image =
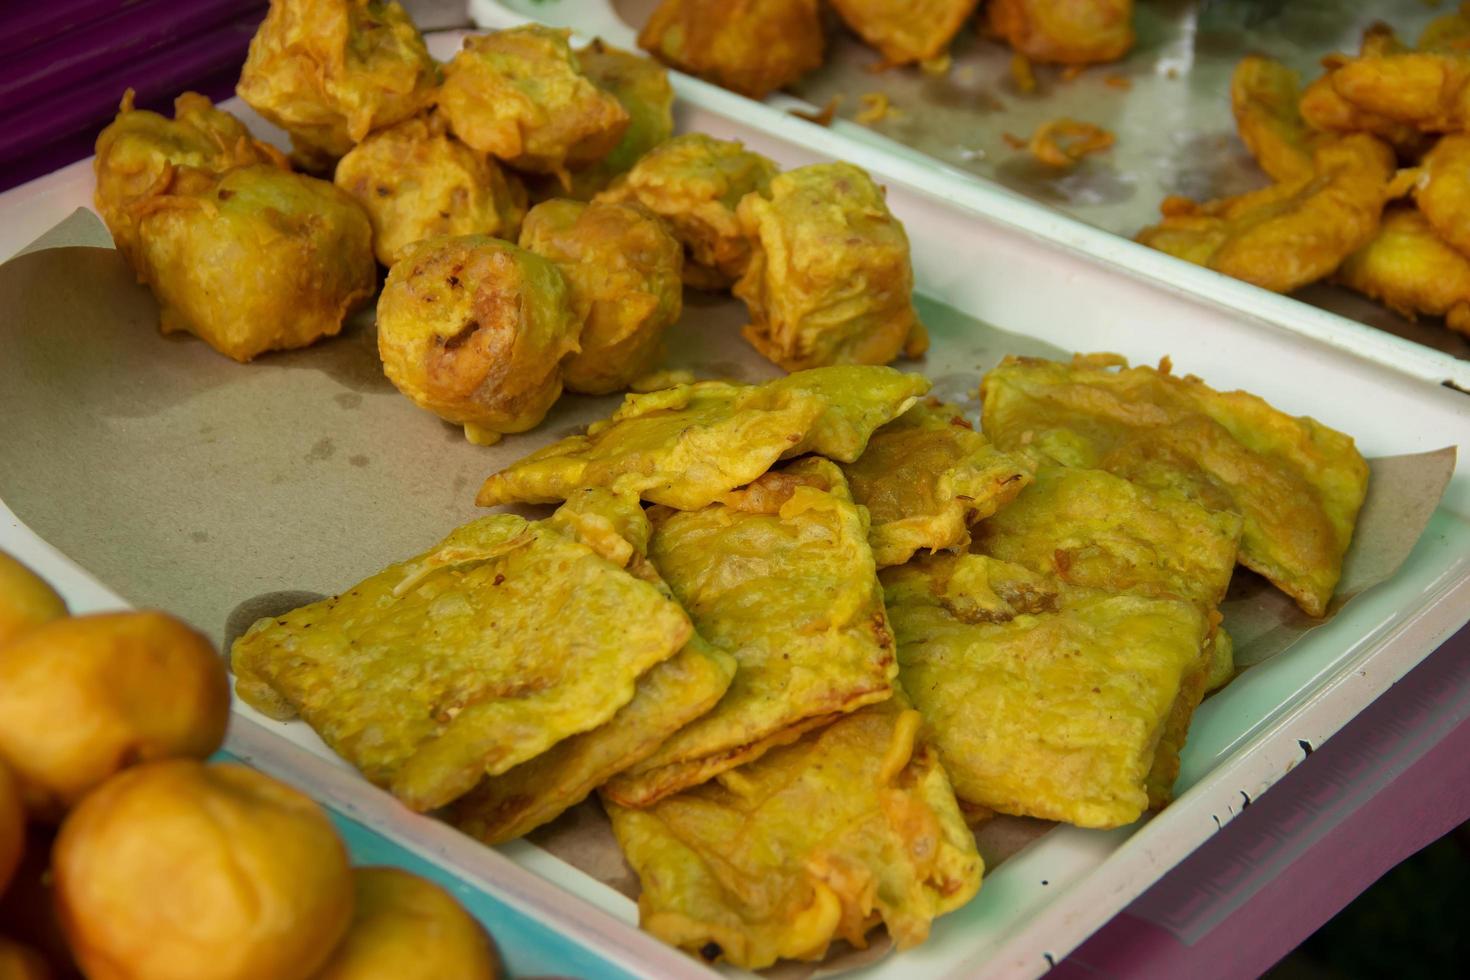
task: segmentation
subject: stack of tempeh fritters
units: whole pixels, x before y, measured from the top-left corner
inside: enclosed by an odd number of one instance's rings
[[[983,381],[985,436],[953,407],[922,400],[928,381],[884,367],[844,366],[803,371],[760,386],[701,382],[629,397],[611,417],[487,479],[479,503],[560,503],[546,521],[497,514],[466,525],[425,555],[390,568],[342,595],[255,625],[233,650],[241,696],[276,718],[299,713],[341,754],[417,810],[440,808],[461,828],[492,844],[526,833],[598,789],[626,858],[643,881],[642,925],[670,943],[748,968],[823,956],[834,939],[860,946],[880,921],[901,948],[924,940],[935,917],[964,903],[978,890],[983,866],[963,814],[987,810],[1112,828],[1168,802],[1191,715],[1206,691],[1229,679],[1229,648],[1217,611],[1238,560],[1263,573],[1314,615],[1325,612],[1366,486],[1367,468],[1347,437],[1259,401],[1103,355],[1063,363],[1009,358]]]

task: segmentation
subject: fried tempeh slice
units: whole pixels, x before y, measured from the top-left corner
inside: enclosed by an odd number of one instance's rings
[[[240,697],[275,718],[299,714],[337,752],[415,810],[426,811],[450,803],[480,782],[541,754],[563,739],[605,723],[633,697],[637,677],[681,650],[693,632],[687,616],[665,593],[546,524],[502,513],[466,524],[426,553],[388,568],[339,595],[257,623],[233,645],[232,662]]]
[[[451,805],[450,820],[463,830],[491,845],[519,837],[574,806],[611,777],[652,754],[671,734],[712,708],[730,685],[737,663],[729,654],[705,641],[695,633],[681,651],[640,676],[635,695],[608,723],[560,742],[546,752],[498,776],[490,777]],[[602,489],[580,492],[554,513],[549,523],[669,595],[667,588],[645,556],[652,529],[636,497],[618,496]]]
[[[901,950],[926,939],[933,919],[966,903],[979,888],[983,866],[936,752],[919,738],[921,719],[898,693],[889,701],[862,709],[754,762],[640,811],[607,804],[618,841],[641,880],[640,925],[662,939],[711,960],[722,958],[737,966],[757,970],[782,958],[819,960],[837,938],[863,949],[868,931],[882,921]]]
[[[1086,827],[1115,827],[1135,821],[1149,804],[1149,779],[1164,731],[1188,678],[1200,663],[1210,620],[1197,604],[1184,600],[1071,588],[1014,565],[977,554],[935,556],[883,571],[886,602],[898,642],[901,682],[924,717],[960,799],[1005,813],[1064,821]]]
[[[843,467],[855,500],[868,508],[871,522],[869,538],[878,568],[904,563],[918,551],[961,550],[970,542],[970,525],[988,517],[1013,500],[1030,481],[1034,465],[1024,456],[1001,452],[971,426],[957,407],[934,402],[914,405],[905,414],[875,432],[861,458]]]
[[[650,514],[655,528],[648,556],[707,640],[731,652],[739,666],[729,690],[716,708],[670,738],[653,756],[609,782],[604,793],[620,805],[643,806],[745,762],[794,737],[805,725],[890,697],[897,668],[862,511],[852,501],[841,472],[829,461],[812,457],[766,475],[722,502],[691,513],[655,507]]]
[[[1196,377],[1170,375],[1168,366],[1128,368],[1121,356],[1101,354],[1076,357],[1070,364],[1031,358],[1007,358],[981,382],[984,432],[1001,448],[1013,450],[1026,445],[1066,465],[1107,470],[1153,489],[1178,493],[1212,510],[1235,510],[1245,519],[1238,561],[1268,578],[1311,616],[1323,616],[1333,593],[1367,487],[1368,467],[1350,437],[1307,417],[1290,417],[1249,392],[1218,392]]]
[[[629,396],[610,418],[592,425],[585,436],[571,436],[544,448],[485,480],[476,501],[481,506],[520,502],[555,503],[584,487],[602,487],[639,494],[648,501],[693,511],[762,476],[776,461],[814,451],[843,462],[859,458],[872,432],[908,409],[930,386],[924,377],[875,366],[839,366],[800,372],[759,386],[702,381]]]

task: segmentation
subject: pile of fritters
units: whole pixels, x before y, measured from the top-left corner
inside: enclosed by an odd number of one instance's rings
[[[1334,55],[1323,60],[1325,73],[1302,91],[1296,71],[1259,55],[1244,58],[1233,74],[1231,100],[1241,139],[1275,184],[1260,191],[1202,204],[1171,197],[1162,204],[1164,221],[1138,234],[1139,242],[1277,292],[1288,292],[1328,277],[1412,319],[1420,315],[1442,317],[1450,329],[1470,334],[1470,131],[1470,4],[1431,23],[1415,48],[1402,44],[1386,24],[1368,28],[1358,56]]]
[[[1123,58],[1133,45],[1132,0],[988,0],[978,15],[979,0],[831,0],[830,7],[847,28],[881,54],[884,66],[944,64],[953,39],[967,22],[974,22],[978,31],[1010,46],[1018,58],[1045,63],[1085,65]],[[823,64],[826,42],[819,0],[662,0],[641,29],[637,43],[664,63],[744,95],[759,98],[791,84]]]
[[[956,407],[925,399],[928,381],[881,366],[817,367],[757,386],[704,381],[630,395],[613,415],[488,477],[478,504],[559,505],[544,521],[500,514],[464,526],[435,548],[329,599],[254,625],[232,650],[240,696],[275,718],[304,717],[333,748],[416,810],[433,810],[490,844],[523,835],[597,790],[625,856],[642,882],[641,925],[670,943],[748,968],[822,956],[838,938],[860,947],[880,922],[901,949],[924,940],[935,917],[969,901],[983,870],[966,817],[991,811],[1099,827],[1120,827],[1169,802],[1194,708],[1234,673],[1218,609],[1238,562],[1264,575],[1314,617],[1327,612],[1366,487],[1367,467],[1348,437],[1242,392],[1216,392],[1199,380],[1097,354],[1064,363],[1010,357],[982,379],[983,434]]]

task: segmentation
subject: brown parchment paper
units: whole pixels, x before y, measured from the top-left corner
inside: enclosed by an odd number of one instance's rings
[[[152,295],[136,282],[95,214],[81,210],[0,268],[0,498],[30,527],[135,605],[167,607],[225,645],[253,621],[339,590],[424,547],[479,513],[472,497],[485,475],[611,411],[621,398],[564,397],[538,430],[480,448],[397,393],[381,372],[370,310],[356,317],[340,336],[302,351],[269,355],[239,366],[190,337],[160,335]],[[1333,611],[1398,569],[1437,505],[1455,464],[1453,450],[1374,460],[1372,485]],[[980,375],[1008,353],[1064,358],[1069,353],[1041,341],[1003,331],[920,297],[919,310],[933,338],[927,359],[899,366],[925,371],[939,396],[977,410],[974,395]],[[704,377],[759,381],[779,374],[739,338],[744,309],[736,300],[690,291],[683,320],[670,332],[668,366]],[[1240,663],[1260,663],[1326,620],[1309,620],[1264,582],[1241,569],[1224,611]],[[631,898],[637,884],[617,849],[599,805],[591,800],[533,834],[532,841]],[[989,869],[1045,833],[1048,823],[1000,816],[977,827],[977,841]],[[887,953],[887,940],[877,938],[868,951],[839,950],[823,966],[791,965],[772,971],[783,979],[836,973]]]

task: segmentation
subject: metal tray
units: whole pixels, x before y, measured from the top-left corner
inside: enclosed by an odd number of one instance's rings
[[[1290,4],[1256,0],[1140,0],[1136,7],[1137,46],[1122,62],[1091,68],[1068,82],[1055,67],[1037,66],[1039,90],[1020,94],[1009,77],[1010,50],[965,28],[956,39],[950,73],[932,77],[913,67],[873,72],[878,56],[845,31],[836,32],[824,66],[762,104],[675,72],[680,97],[725,112],[766,131],[810,144],[821,127],[790,116],[789,109],[812,110],[838,95],[843,100],[822,144],[832,153],[865,164],[883,158],[915,184],[945,198],[1081,249],[1099,258],[1438,383],[1470,390],[1470,339],[1448,330],[1434,317],[1416,323],[1341,287],[1319,282],[1290,296],[1276,295],[1130,242],[1135,232],[1157,220],[1159,203],[1169,193],[1205,198],[1238,193],[1267,183],[1237,137],[1228,97],[1230,72],[1241,57],[1254,51],[1281,58],[1311,80],[1321,55],[1357,48],[1364,26],[1385,19],[1409,39],[1448,8],[1414,0],[1295,0]],[[469,0],[470,15],[482,26],[506,26],[530,19],[565,26],[628,47],[657,0]],[[1005,133],[1026,137],[1039,123],[1064,115],[1112,128],[1118,138],[1114,149],[1062,175],[1053,175],[1007,145]],[[883,92],[896,111],[871,127],[852,122],[861,94]],[[1127,92],[1108,84],[1111,75],[1128,79]]]
[[[235,604],[274,588],[331,592],[422,546],[472,514],[469,486],[451,484],[450,474],[477,477],[608,410],[611,400],[566,398],[542,428],[489,449],[470,447],[383,384],[365,328],[309,350],[239,368],[197,344],[161,339],[143,324],[129,337],[138,354],[128,365],[99,363],[50,380],[76,396],[76,417],[59,420],[59,433],[101,426],[106,438],[126,440],[151,462],[125,503],[107,490],[106,474],[89,469],[85,443],[51,443],[75,458],[76,476],[63,488],[29,479],[21,444],[50,434],[0,434],[0,546],[62,577],[63,587],[89,604],[165,605],[221,638]],[[788,167],[837,156],[855,157],[888,185],[890,205],[909,229],[921,307],[935,342],[923,369],[946,396],[963,395],[1003,354],[1031,349],[1112,350],[1144,363],[1169,353],[1180,371],[1200,374],[1219,388],[1248,387],[1291,413],[1309,413],[1355,436],[1366,456],[1394,455],[1470,443],[1470,399],[1232,306],[1177,288],[1053,232],[1087,227],[1058,216],[1056,229],[1027,227],[1042,210],[997,190],[989,199],[1026,209],[995,214],[944,199],[922,167],[783,116],[752,124],[749,101],[714,91],[678,107],[679,127],[742,140]],[[1144,823],[1106,833],[1058,826],[992,869],[976,901],[937,922],[929,943],[860,968],[863,976],[1039,975],[1213,833],[1323,741],[1464,623],[1470,613],[1470,464],[1462,462],[1428,529],[1401,571],[1282,654],[1248,671],[1197,712],[1174,804]],[[488,849],[433,819],[415,815],[347,769],[303,724],[273,723],[239,703],[227,749],[260,768],[300,785],[336,809],[607,960],[609,974],[709,976],[708,969],[637,930],[635,904],[528,841]],[[677,361],[713,373],[761,377],[772,372],[735,334],[743,311],[722,298],[692,305],[671,339]],[[0,247],[20,245],[91,200],[91,168],[84,162],[0,196]],[[216,466],[234,467],[246,501],[290,495],[290,507],[231,505],[207,548],[191,535],[193,514],[214,505],[177,492],[191,474]],[[189,399],[119,418],[96,410],[95,401],[123,369],[138,398],[153,384],[178,384]],[[403,461],[425,452],[443,462],[417,483],[383,482],[349,457],[354,442]],[[283,384],[325,406],[352,400],[356,410],[282,420],[261,393]],[[220,606],[159,585],[182,575],[225,584],[233,600]],[[272,435],[270,453],[242,461],[231,446],[231,432],[246,426]],[[197,423],[230,396],[260,406],[204,434]],[[330,567],[320,581],[291,580],[289,559],[309,548]],[[188,438],[169,434],[180,411],[193,414]],[[278,137],[239,103],[230,104],[259,133]],[[440,35],[430,45],[441,57],[458,46],[458,37]],[[334,455],[314,452],[321,440],[343,447]]]

